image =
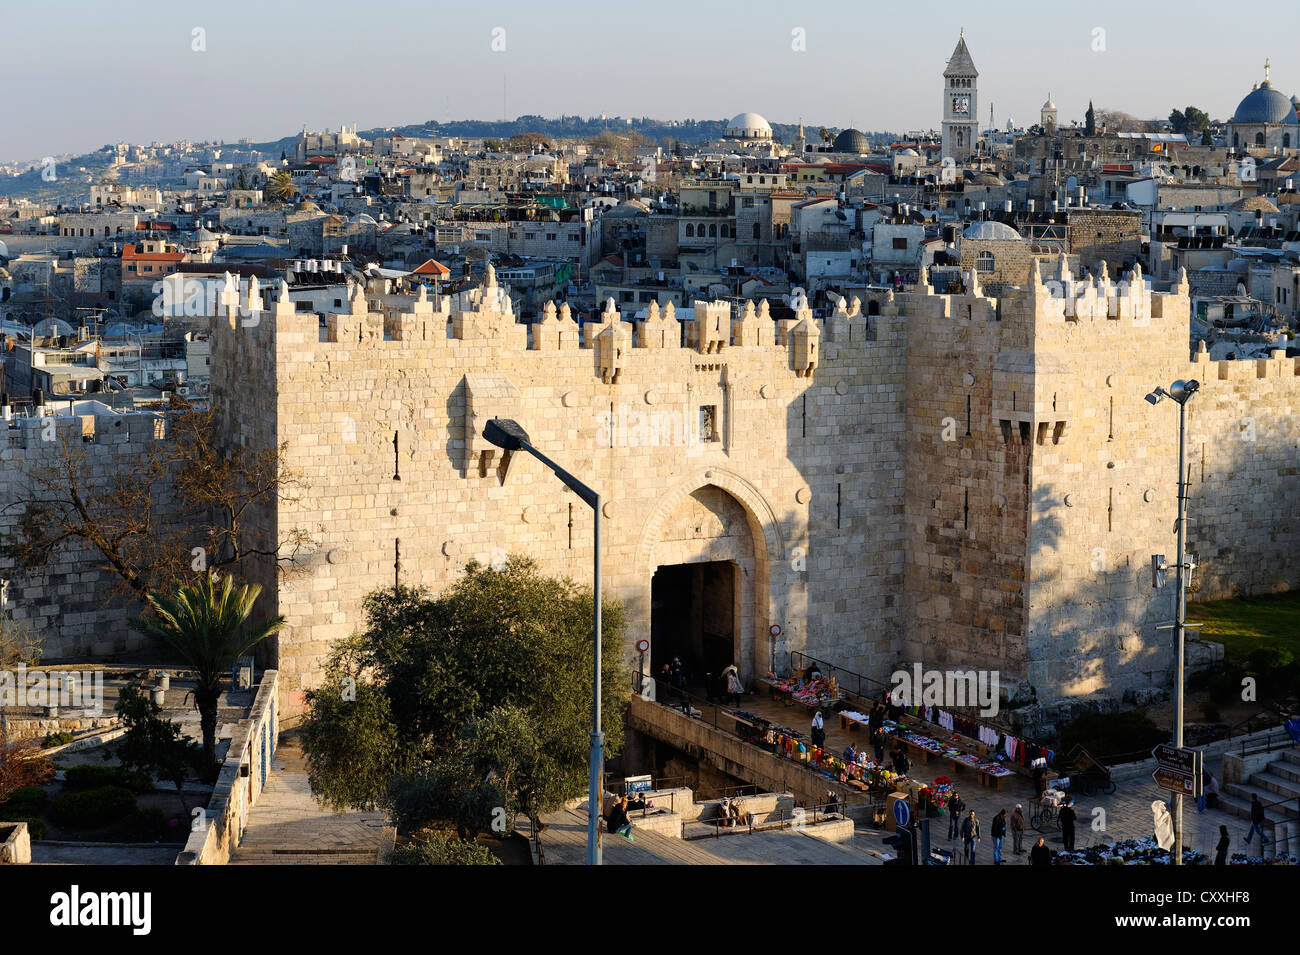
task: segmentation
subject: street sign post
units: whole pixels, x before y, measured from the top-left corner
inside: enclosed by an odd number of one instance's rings
[[[1202,760],[1199,751],[1186,748],[1178,748],[1165,744],[1160,744],[1151,751],[1157,762],[1157,768],[1152,777],[1160,787],[1176,793],[1195,796],[1200,793]]]

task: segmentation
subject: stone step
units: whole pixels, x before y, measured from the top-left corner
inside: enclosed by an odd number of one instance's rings
[[[1230,793],[1225,789],[1232,787],[1236,788],[1240,784],[1227,784],[1224,791],[1220,793],[1219,802],[1219,809],[1248,822],[1250,818],[1251,803],[1248,792],[1245,796]],[[1293,808],[1285,812],[1286,807],[1280,806],[1272,806],[1265,809],[1265,818],[1268,823],[1276,824],[1286,821],[1293,821],[1300,817]],[[1260,791],[1261,802],[1267,802],[1263,791]]]
[[[1273,793],[1272,799],[1263,801],[1275,801],[1280,798],[1287,798],[1295,801],[1300,799],[1300,783],[1292,781],[1270,771],[1258,772],[1250,777],[1249,782],[1253,785]]]
[[[1294,783],[1300,784],[1300,762],[1295,762],[1285,759],[1279,759],[1268,764],[1267,771],[1275,775]]]
[[[1292,748],[1283,751],[1279,754],[1282,761],[1298,766],[1300,766],[1300,748]]]

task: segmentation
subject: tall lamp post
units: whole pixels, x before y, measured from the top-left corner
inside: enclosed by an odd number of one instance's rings
[[[1176,571],[1176,609],[1174,625],[1176,650],[1175,704],[1175,748],[1181,750],[1184,745],[1184,673],[1186,594],[1186,572],[1189,568],[1185,553],[1185,532],[1187,489],[1186,456],[1186,405],[1199,388],[1199,381],[1193,379],[1173,381],[1168,391],[1158,385],[1145,399],[1154,406],[1164,398],[1172,399],[1179,406],[1178,501]],[[1175,837],[1173,865],[1182,865],[1183,835],[1183,794],[1175,791]]]
[[[602,865],[600,822],[602,817],[604,744],[601,714],[602,690],[601,684],[602,664],[600,513],[600,495],[533,447],[526,432],[517,422],[509,419],[492,418],[484,427],[483,436],[487,441],[509,453],[522,450],[534,456],[592,508],[594,517],[593,532],[593,687],[592,730],[590,736],[589,808],[587,858],[588,865]]]

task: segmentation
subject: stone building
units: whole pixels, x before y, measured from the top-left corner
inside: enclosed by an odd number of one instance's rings
[[[464,311],[420,296],[407,311],[371,314],[361,293],[322,330],[287,302],[252,330],[227,314],[214,327],[214,393],[227,399],[229,440],[265,447],[288,441],[290,465],[309,479],[311,491],[258,521],[259,545],[290,526],[308,528],[320,541],[305,576],[277,583],[266,570],[266,608],[290,621],[270,656],[280,669],[291,712],[318,676],[331,643],[358,627],[364,594],[396,582],[441,590],[473,559],[486,564],[515,552],[534,556],[545,572],[589,580],[591,514],[531,457],[503,455],[480,436],[491,416],[517,418],[540,448],[602,493],[606,593],[627,607],[628,639],[651,638],[651,664],[678,654],[702,667],[733,658],[747,677],[787,666],[789,651],[800,650],[881,679],[901,663],[998,669],[1003,687],[1024,681],[1042,701],[1152,693],[1166,684],[1171,657],[1161,622],[1169,617],[1172,586],[1151,590],[1149,555],[1172,552],[1177,425],[1141,399],[1156,384],[1196,376],[1203,385],[1191,415],[1196,467],[1191,511],[1222,516],[1191,524],[1200,596],[1296,587],[1300,525],[1271,502],[1295,491],[1295,441],[1288,411],[1300,390],[1295,359],[1224,363],[1188,357],[1188,286],[1152,293],[1140,275],[1077,279],[1069,263],[991,298],[974,278],[963,295],[934,295],[928,285],[847,304],[819,322],[796,293],[790,318],[773,323],[765,306],[697,302],[683,317],[652,305],[643,321],[624,322],[613,306],[580,330],[565,308],[546,307],[537,325],[518,324],[490,271]],[[1253,414],[1253,443],[1230,439]]]
[[[1232,147],[1244,151],[1255,149],[1270,154],[1276,150],[1300,149],[1300,119],[1292,99],[1273,87],[1270,78],[1270,65],[1266,59],[1264,80],[1242,99],[1228,124]]]

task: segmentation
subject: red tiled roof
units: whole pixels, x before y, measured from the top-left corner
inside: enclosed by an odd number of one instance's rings
[[[433,259],[428,259],[423,263],[409,273],[413,275],[426,275],[443,276],[451,274],[449,269]]]
[[[180,262],[184,257],[184,253],[148,253],[138,252],[135,244],[128,244],[123,247],[122,260],[156,261],[161,262]]]

